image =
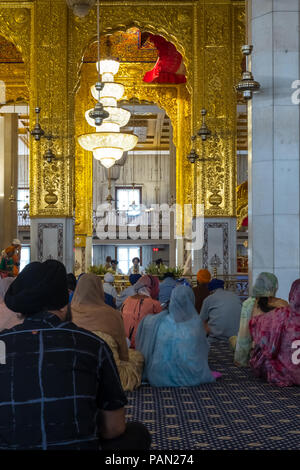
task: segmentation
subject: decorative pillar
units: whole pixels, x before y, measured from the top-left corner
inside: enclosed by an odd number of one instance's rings
[[[175,146],[173,142],[173,129],[170,125],[170,154],[169,159],[170,157],[170,162],[169,166],[170,170],[169,180],[170,196],[169,204],[173,205],[176,200],[176,150]],[[169,256],[169,267],[176,267],[176,241],[175,237],[176,231],[174,225],[174,215],[172,211],[170,218],[170,233]]]
[[[244,2],[215,2],[202,0],[197,6],[198,10],[196,27],[198,34],[197,61],[195,65],[194,112],[194,133],[200,128],[202,122],[201,109],[207,109],[206,123],[212,134],[210,138],[203,143],[199,137],[196,142],[196,148],[201,160],[190,166],[195,166],[197,178],[194,185],[196,194],[195,202],[204,206],[204,244],[202,249],[194,251],[192,261],[194,274],[201,268],[209,269],[212,273],[211,260],[216,254],[221,263],[217,273],[224,274],[233,274],[237,272],[236,259],[236,170],[237,162],[236,139],[236,123],[237,97],[233,86],[240,80],[242,59],[241,47],[245,40],[245,7]],[[194,223],[199,222],[194,218]]]
[[[17,237],[17,197],[18,175],[18,116],[16,113],[0,115],[0,250],[9,246],[13,239]]]
[[[300,276],[299,183],[300,176],[299,171],[299,84],[298,91],[292,88],[293,81],[299,80],[300,50],[299,37],[299,0],[261,0],[249,2],[249,24],[252,36],[249,41],[254,47],[252,55],[252,72],[261,85],[261,92],[253,97],[249,105],[250,140],[249,145],[249,260],[252,283],[261,271],[273,272],[279,279],[278,296],[287,299],[291,283]]]
[[[75,235],[75,262],[74,267],[75,275],[78,276],[82,273],[87,273],[89,268],[92,264],[92,236],[85,236]]]
[[[65,264],[68,272],[73,271],[73,214],[74,199],[73,184],[74,162],[74,81],[68,55],[68,16],[73,14],[68,10],[65,0],[34,0],[34,18],[32,24],[32,47],[30,94],[30,120],[32,129],[35,121],[34,109],[38,105],[41,109],[41,125],[47,134],[53,137],[49,140],[43,138],[39,143],[31,139],[30,168],[31,259],[41,261],[51,258],[60,260]],[[51,147],[56,157],[49,163],[44,157],[44,153]]]

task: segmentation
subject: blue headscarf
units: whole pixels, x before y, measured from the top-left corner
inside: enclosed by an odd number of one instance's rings
[[[152,386],[164,387],[183,386],[194,386],[215,381],[208,366],[208,344],[203,324],[194,306],[195,300],[193,290],[186,286],[177,286],[172,292],[169,308],[159,314],[148,315],[140,322],[136,337],[136,349],[142,352],[145,359],[144,378],[149,381]]]
[[[174,288],[178,285],[176,280],[174,278],[170,277],[166,277],[160,284],[159,296],[159,300],[161,304],[167,304],[170,300],[171,295]]]

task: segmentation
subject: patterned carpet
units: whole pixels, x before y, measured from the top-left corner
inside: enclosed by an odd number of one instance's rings
[[[265,383],[258,379],[254,378],[248,369],[240,369],[234,366],[232,354],[225,343],[212,348],[210,355],[210,368],[220,372],[224,375],[215,383],[193,387],[171,388],[154,388],[145,385],[135,392],[128,393],[127,417],[129,421],[137,420],[143,422],[151,432],[153,441],[152,449],[159,450],[201,449],[214,450],[264,450],[285,450],[300,449],[300,388],[295,387],[287,388],[278,388]]]

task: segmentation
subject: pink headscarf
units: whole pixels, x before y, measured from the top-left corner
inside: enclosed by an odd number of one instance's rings
[[[298,279],[294,281],[291,287],[289,295],[289,303],[292,310],[298,313],[300,313],[300,279]]]
[[[137,282],[134,286],[135,291],[139,294],[139,290],[145,289],[149,292],[148,293],[153,299],[157,300],[159,293],[159,281],[157,277],[150,275],[143,275]]]

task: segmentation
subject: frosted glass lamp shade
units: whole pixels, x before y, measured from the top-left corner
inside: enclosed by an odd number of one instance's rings
[[[104,98],[113,98],[117,101],[121,99],[123,95],[125,90],[123,85],[118,83],[112,82],[106,82],[103,88],[100,92],[100,98],[101,102],[105,105],[101,99]],[[91,87],[91,91],[92,95],[95,100],[99,100],[98,99],[99,94],[94,85],[94,86]]]
[[[95,133],[84,134],[79,136],[78,139],[79,144],[86,150],[90,151],[94,151],[94,149],[102,147],[107,148],[119,148],[126,151],[133,149],[136,145],[138,141],[138,137],[133,134],[129,134],[114,132],[93,132]]]
[[[109,113],[109,117],[103,120],[103,124],[101,126],[97,126],[97,131],[102,132],[107,132],[111,131],[114,132],[118,132],[120,127],[125,126],[128,122],[130,118],[130,112],[122,108],[108,107],[103,108]],[[90,126],[95,127],[95,122],[91,117],[90,119],[89,113],[93,110],[91,109],[85,113],[85,117],[87,121]],[[108,128],[108,124],[114,125],[118,127],[111,126],[113,127]]]
[[[110,59],[105,59],[100,61],[100,74],[102,75],[108,73],[112,74],[113,75],[117,74],[119,69],[120,64],[118,61]],[[98,72],[99,70],[99,62],[98,61],[96,65]]]

